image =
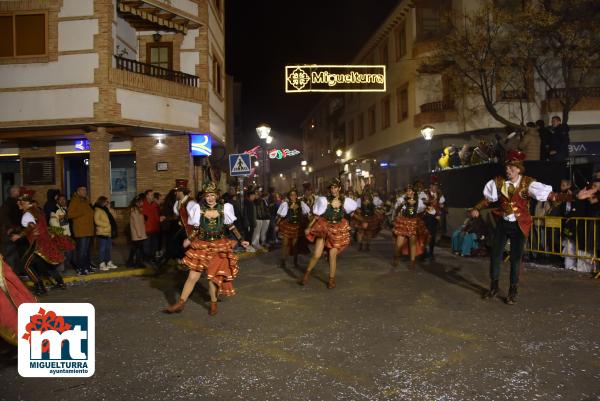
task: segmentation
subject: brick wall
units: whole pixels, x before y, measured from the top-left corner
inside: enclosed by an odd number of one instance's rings
[[[187,135],[169,136],[163,139],[165,145],[156,145],[156,137],[137,137],[133,139],[133,149],[136,153],[136,180],[138,192],[142,192],[147,189],[152,189],[165,194],[175,186],[175,179],[187,179],[192,183],[191,170],[191,158],[189,148],[189,138]],[[168,162],[168,171],[156,171],[156,162]]]

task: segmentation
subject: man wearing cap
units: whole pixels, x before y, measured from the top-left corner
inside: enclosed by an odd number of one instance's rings
[[[201,204],[195,203],[191,206],[188,201],[188,225],[194,228],[182,244],[187,249],[183,262],[189,269],[188,277],[183,287],[179,301],[164,310],[168,313],[177,313],[182,311],[202,272],[204,272],[208,281],[208,287],[211,300],[209,312],[211,316],[217,314],[217,303],[219,295],[231,296],[236,294],[232,284],[238,272],[237,257],[233,251],[238,241],[228,239],[226,235],[227,231],[232,232],[243,247],[248,247],[249,243],[244,241],[233,223],[236,219],[232,205],[228,203],[218,203],[217,188],[214,183],[210,183],[204,187],[204,198]]]
[[[525,155],[516,149],[507,153],[505,161],[505,168],[506,178],[498,177],[489,181],[485,186],[483,191],[484,199],[473,208],[471,215],[475,218],[479,216],[479,211],[492,203],[499,202],[499,207],[492,212],[498,217],[495,235],[493,241],[490,268],[491,283],[490,290],[484,294],[484,298],[494,298],[498,292],[498,285],[503,252],[507,240],[510,239],[510,284],[508,296],[505,301],[511,305],[516,302],[521,260],[526,239],[529,234],[532,223],[532,218],[529,211],[529,200],[545,201],[570,200],[573,195],[552,192],[552,187],[536,181],[532,178],[523,175],[525,170],[523,163]]]
[[[357,206],[355,201],[340,194],[341,188],[341,181],[337,178],[333,178],[330,182],[329,187],[330,195],[326,197],[321,196],[316,198],[313,208],[313,217],[305,233],[308,240],[315,243],[314,251],[300,284],[305,286],[309,280],[310,273],[320,258],[325,247],[329,257],[329,277],[327,288],[332,289],[336,286],[335,279],[337,255],[343,251],[350,243],[350,226],[344,216],[346,214],[351,215],[356,210]]]

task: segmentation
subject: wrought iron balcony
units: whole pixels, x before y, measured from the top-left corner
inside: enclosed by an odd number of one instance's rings
[[[558,88],[549,90],[547,94],[549,99],[564,98],[568,95],[571,97],[581,96],[584,97],[600,97],[600,87],[573,87],[568,89],[566,88]]]
[[[199,77],[189,74],[160,67],[130,59],[115,55],[116,65],[117,69],[119,69],[167,80],[188,86],[194,87],[198,86]]]
[[[449,100],[442,100],[444,101],[439,101],[427,103],[420,105],[421,113],[432,112],[437,112],[450,111],[454,110],[454,102]]]

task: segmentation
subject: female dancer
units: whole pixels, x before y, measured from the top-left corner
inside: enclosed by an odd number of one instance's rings
[[[397,267],[401,253],[410,253],[410,268],[414,270],[416,262],[416,257],[424,252],[424,246],[427,242],[429,234],[427,229],[422,219],[418,215],[426,209],[424,204],[413,187],[409,185],[406,189],[405,195],[398,198],[395,206],[396,216],[394,223],[393,234],[395,238],[395,250],[392,266]],[[405,246],[408,239],[409,252],[406,252]]]
[[[190,269],[182,291],[179,301],[164,310],[168,313],[177,313],[182,311],[202,272],[206,273],[211,301],[210,304],[209,315],[214,316],[217,312],[217,298],[220,294],[228,296],[236,295],[232,283],[238,273],[237,256],[232,252],[237,242],[226,238],[227,230],[231,231],[238,240],[243,239],[233,223],[236,219],[232,205],[228,203],[218,204],[217,187],[213,182],[204,187],[204,199],[202,204],[188,202],[188,223],[193,227],[193,231],[183,242],[184,249],[189,247],[182,262]],[[247,241],[241,241],[241,245],[246,248],[250,245]]]
[[[297,190],[293,187],[288,193],[286,201],[282,202],[277,211],[276,227],[283,236],[282,252],[280,266],[285,269],[286,258],[292,253],[294,258],[294,266],[297,266],[298,250],[297,245],[301,227],[301,220],[310,214],[310,208],[304,202],[299,200]]]
[[[382,201],[378,198],[374,198],[369,190],[365,190],[357,202],[358,207],[353,215],[353,225],[357,232],[357,241],[359,244],[359,251],[370,251],[370,241],[379,233],[383,219],[383,214],[379,209],[382,205]]]
[[[340,194],[341,184],[339,179],[333,178],[329,185],[330,196],[324,197],[318,197],[315,202],[313,209],[314,216],[305,232],[307,239],[315,242],[315,249],[300,284],[305,286],[309,280],[310,273],[320,258],[324,249],[326,248],[329,256],[329,280],[326,288],[332,289],[335,288],[335,279],[337,256],[350,242],[350,227],[347,220],[345,219],[344,214],[352,214],[355,210],[357,206],[355,201]]]

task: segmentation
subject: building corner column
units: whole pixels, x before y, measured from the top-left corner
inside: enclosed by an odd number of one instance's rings
[[[110,199],[110,163],[109,144],[112,139],[112,135],[103,127],[98,127],[95,132],[91,132],[86,134],[90,146],[89,169],[90,188],[89,189],[89,198],[92,203],[100,196],[105,196]]]

